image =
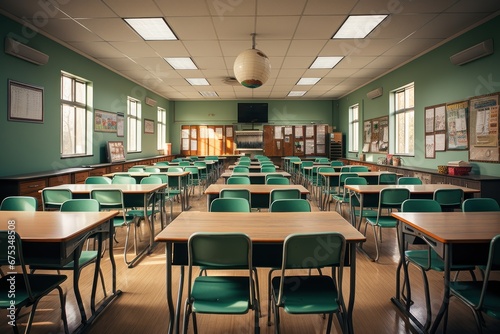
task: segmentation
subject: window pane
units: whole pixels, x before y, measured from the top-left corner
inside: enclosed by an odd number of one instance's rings
[[[61,138],[62,142],[62,154],[65,155],[74,154],[74,144],[75,124],[74,111],[73,107],[67,105],[63,105],[62,110],[62,134]]]
[[[80,104],[85,104],[86,102],[86,85],[85,83],[79,82],[77,81],[75,84],[75,102],[82,103]]]
[[[72,82],[71,78],[64,76],[62,76],[61,85],[62,83],[61,96],[62,94],[61,99],[64,100],[69,101],[73,101],[72,92]]]
[[[85,109],[81,108],[77,108],[76,111],[76,124],[78,124],[76,131],[75,139],[76,139],[75,153],[78,154],[83,154],[85,153],[86,141],[86,130],[84,126],[79,126],[86,123],[86,118],[85,120],[86,113]]]

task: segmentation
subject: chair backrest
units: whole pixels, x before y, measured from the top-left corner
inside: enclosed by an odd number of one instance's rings
[[[161,178],[157,176],[151,176],[151,175],[147,177],[143,177],[140,182],[140,184],[161,184],[163,183]]]
[[[442,210],[440,205],[437,201],[430,199],[407,199],[402,203],[401,208],[401,212],[441,212]]]
[[[281,188],[279,189],[272,189],[270,192],[270,199],[269,206],[273,201],[277,200],[284,199],[300,199],[301,197],[301,193],[299,189],[295,188]]]
[[[267,173],[268,172],[275,172],[276,170],[276,168],[275,167],[271,165],[267,166],[263,165],[265,166],[262,166],[260,171],[263,172]]]
[[[24,278],[23,282],[15,282],[18,284],[24,284],[25,288],[23,289],[28,294],[28,298],[31,302],[34,299],[30,285],[30,281],[28,277],[28,272],[26,268],[23,253],[22,243],[21,238],[17,232],[12,230],[7,231],[3,230],[0,233],[0,266],[8,266],[19,265],[21,268],[21,273]],[[17,298],[13,298],[14,302],[18,298],[22,300],[18,293]],[[6,294],[1,298],[6,299],[7,293]],[[6,289],[2,289],[2,292],[7,290]],[[15,249],[14,253],[11,249]]]
[[[338,160],[335,160],[330,162],[330,166],[343,166],[344,164],[343,162]]]
[[[388,172],[386,173],[381,173],[378,178],[378,184],[383,185],[395,185],[397,182],[397,175],[396,173]]]
[[[44,210],[52,208],[59,209],[62,204],[66,201],[73,198],[72,193],[69,189],[52,189],[42,189],[42,205]]]
[[[423,184],[422,180],[420,178],[416,177],[400,177],[399,179],[398,177],[397,184],[400,185],[419,185]]]
[[[246,176],[232,176],[228,178],[226,183],[229,184],[251,184],[250,178]]]
[[[162,183],[167,184],[168,184],[168,176],[166,174],[159,172],[161,173],[154,173],[150,174],[150,177],[157,177],[161,179]]]
[[[145,167],[144,170],[146,172],[154,173],[158,173],[160,172],[160,168],[156,167]]]
[[[100,203],[95,199],[85,198],[87,199],[71,199],[64,202],[60,207],[60,211],[65,212],[96,212],[100,211]]]
[[[340,172],[342,173],[346,172],[350,172],[351,168],[351,166],[343,166],[340,168]]]
[[[366,179],[367,178],[356,176],[358,177],[347,177],[344,181],[344,186],[349,185],[367,185],[368,183]],[[351,205],[354,207],[359,207],[360,205],[358,198],[359,197],[353,196],[350,199]],[[347,192],[345,192],[345,195],[347,195]]]
[[[127,172],[144,172],[144,168],[142,167],[132,167],[128,169]]]
[[[37,211],[38,202],[37,198],[29,196],[10,196],[3,199],[0,205],[0,210],[5,211]]]
[[[135,178],[130,176],[115,175],[112,179],[112,184],[136,184],[137,182]]]
[[[308,200],[304,199],[278,199],[271,202],[269,209],[270,212],[311,212],[311,206]]]
[[[247,167],[251,165],[251,161],[249,160],[245,161],[247,160],[242,160],[244,161],[239,161],[237,165],[238,166]]]
[[[183,167],[173,166],[175,167],[170,167],[168,168],[168,172],[183,172],[184,170],[184,168]]]
[[[190,161],[180,161],[179,164],[179,166],[186,167],[191,165]]]
[[[357,173],[349,172],[341,172],[339,176],[338,182],[339,180],[338,186],[341,192],[344,185],[346,179],[352,177],[358,177],[358,175]]]
[[[367,166],[351,166],[350,168],[350,172],[367,172],[369,171]]]
[[[100,204],[101,209],[114,209],[125,210],[124,205],[124,198],[123,193],[121,189],[93,189],[90,193],[90,198],[97,200]]]
[[[477,212],[496,211],[500,211],[500,206],[496,200],[492,198],[470,198],[463,201],[462,206],[462,212]]]
[[[250,190],[246,189],[226,188],[220,190],[219,194],[219,198],[243,198],[250,202],[251,202],[251,194]]]
[[[210,208],[210,212],[250,212],[251,210],[249,201],[243,198],[217,198],[211,201]]]
[[[288,185],[290,184],[290,180],[288,178],[284,177],[270,177],[272,178],[267,178],[265,182],[266,184],[275,185]]]
[[[85,184],[111,184],[111,178],[104,176],[90,176],[85,179]]]
[[[485,284],[483,284],[483,288],[479,302],[479,303],[484,302],[484,298],[486,293],[487,293],[487,289],[488,285],[486,284],[488,281],[492,270],[499,270],[500,266],[500,234],[492,238],[490,245],[488,259],[484,273],[484,280]],[[498,304],[495,304],[495,308],[498,309]],[[482,304],[479,304],[480,308]]]
[[[194,166],[199,167],[207,167],[207,163],[204,161],[195,161],[194,164]]]
[[[196,176],[196,178],[199,174],[199,170],[197,166],[188,166],[190,167],[186,167],[185,166],[184,171],[191,173],[191,174]]]
[[[315,162],[311,161],[307,160],[309,161],[302,161],[301,166],[301,168],[306,167],[312,167],[314,163]]]
[[[463,189],[458,188],[452,189],[444,188],[434,190],[433,199],[440,203],[443,209],[448,208],[461,207],[464,195]]]
[[[167,161],[160,161],[162,162],[157,162],[156,165],[161,166],[168,166],[169,164],[169,162]]]
[[[249,169],[248,167],[240,166],[236,166],[235,168],[234,166],[233,173],[247,173],[247,174],[249,173]]]
[[[379,214],[382,209],[386,208],[395,209],[400,209],[403,202],[410,198],[410,190],[405,188],[382,188],[379,193]]]
[[[316,161],[319,163],[324,164],[329,164],[330,162],[331,161],[327,158],[320,158]]]
[[[265,179],[266,181],[268,178],[275,177],[286,177],[283,174],[279,173],[275,173],[271,172],[271,173],[266,174]]]

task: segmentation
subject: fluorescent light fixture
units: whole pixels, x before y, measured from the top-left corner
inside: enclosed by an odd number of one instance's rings
[[[177,40],[177,38],[163,18],[128,18],[124,20],[145,40]]]
[[[317,69],[332,68],[338,64],[343,58],[342,56],[334,56],[330,57],[317,57],[313,63],[310,67],[310,69]]]
[[[163,58],[175,69],[198,69],[197,67],[191,59],[192,58],[186,57],[178,57],[172,58],[166,57],[168,58]]]
[[[218,94],[216,92],[212,91],[201,91],[199,92],[202,96],[207,97],[218,97]]]
[[[349,16],[344,23],[332,38],[334,39],[349,38],[364,38],[376,28],[388,15],[355,15],[353,16]]]
[[[187,81],[192,85],[209,85],[209,82],[204,78],[186,78]]]
[[[301,78],[297,83],[297,85],[313,85],[317,83],[322,78]]]
[[[298,97],[302,96],[306,94],[306,91],[290,91],[288,95],[290,97]]]

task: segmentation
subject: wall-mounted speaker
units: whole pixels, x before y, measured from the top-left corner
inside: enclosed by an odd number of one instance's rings
[[[5,46],[4,44],[5,53],[22,59],[38,65],[44,65],[48,63],[49,57],[48,55],[43,53],[17,41],[11,38],[6,37],[5,42]]]
[[[381,87],[379,87],[367,93],[367,97],[371,99],[374,99],[383,95],[383,88]]]
[[[157,101],[151,98],[147,97],[145,99],[145,103],[150,106],[156,106]]]
[[[450,61],[455,65],[463,65],[474,60],[487,56],[493,53],[493,39],[489,39],[462,51],[450,57]]]

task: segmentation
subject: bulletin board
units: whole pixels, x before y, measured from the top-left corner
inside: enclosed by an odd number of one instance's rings
[[[463,101],[451,103],[446,104],[446,121],[447,143],[447,150],[464,150],[468,149],[468,140],[467,117],[469,101]]]
[[[382,153],[387,153],[389,146],[389,116],[383,116],[385,117],[376,118],[364,121],[363,142],[363,152]]]
[[[499,98],[499,93],[470,98],[470,139],[469,160],[473,161],[492,162],[500,162],[499,135],[499,106],[498,102]]]

